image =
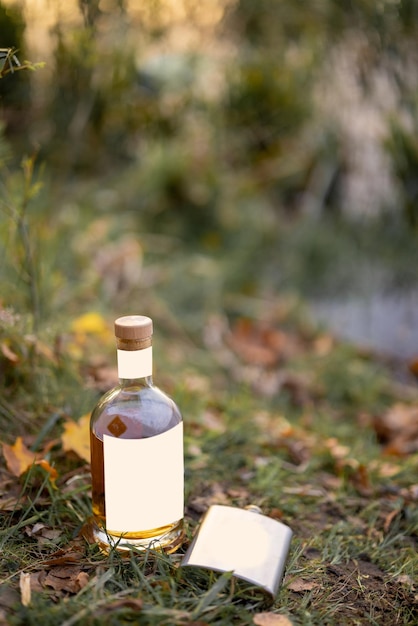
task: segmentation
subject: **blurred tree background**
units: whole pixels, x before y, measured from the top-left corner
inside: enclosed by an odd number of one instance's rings
[[[213,311],[245,314],[255,300],[274,300],[292,293],[305,300],[416,289],[418,260],[418,6],[415,0],[314,0],[308,4],[278,0],[110,0],[46,1],[3,0],[0,4],[0,46],[15,49],[19,60],[45,61],[45,67],[35,72],[10,72],[0,80],[1,150],[1,306],[29,314],[33,325],[68,324],[68,317],[93,308],[110,315],[130,310],[148,310],[175,326],[180,318],[191,333],[201,333],[203,321]]]

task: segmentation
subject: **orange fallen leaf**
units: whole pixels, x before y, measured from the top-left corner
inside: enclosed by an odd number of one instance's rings
[[[61,438],[63,449],[65,452],[71,451],[75,452],[79,457],[89,463],[90,463],[90,445],[89,441],[90,433],[89,427],[90,421],[90,414],[85,414],[77,422],[70,420],[64,424],[64,432]]]
[[[3,444],[3,454],[5,458],[8,469],[14,476],[19,477],[25,473],[28,469],[34,465],[40,466],[49,473],[49,477],[52,484],[54,487],[58,474],[56,469],[52,467],[46,459],[40,458],[38,454],[33,452],[26,447],[21,437],[18,437],[13,445]]]
[[[14,476],[19,477],[37,461],[37,454],[28,449],[23,442],[22,438],[18,437],[13,446],[7,444],[3,444],[3,453],[6,460],[6,463],[9,470]]]
[[[40,466],[46,471],[49,473],[49,477],[51,482],[53,486],[55,486],[55,482],[58,476],[58,474],[57,470],[53,467],[52,467],[48,461],[44,459],[40,459],[35,462],[35,464]]]

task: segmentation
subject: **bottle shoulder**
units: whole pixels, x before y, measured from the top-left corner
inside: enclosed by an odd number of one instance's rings
[[[91,431],[101,438],[105,434],[125,438],[143,438],[157,435],[169,430],[182,421],[182,416],[174,400],[156,386],[128,385],[124,384],[116,387],[108,392],[101,398],[92,412],[91,421]]]

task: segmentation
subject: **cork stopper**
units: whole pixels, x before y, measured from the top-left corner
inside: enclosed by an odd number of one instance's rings
[[[116,338],[129,341],[134,340],[142,340],[150,338],[153,332],[153,326],[151,318],[139,315],[133,315],[129,316],[126,316],[116,319],[114,324],[115,334]]]

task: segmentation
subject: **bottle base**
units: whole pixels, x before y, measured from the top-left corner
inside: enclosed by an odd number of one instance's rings
[[[133,548],[141,551],[152,550],[161,551],[169,554],[173,553],[180,548],[184,540],[184,525],[182,520],[158,533],[151,536],[134,537],[131,532],[128,536],[111,534],[97,524],[94,519],[89,521],[83,533],[89,543],[96,543],[102,552],[107,554],[113,550],[116,550],[121,553],[128,554]]]

